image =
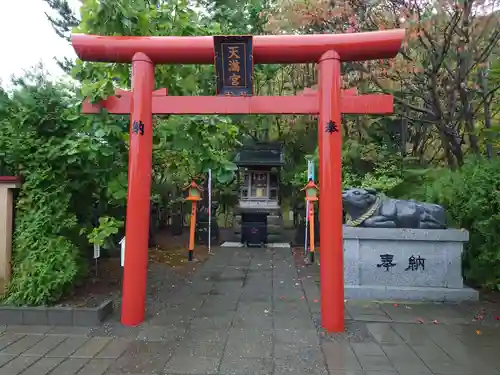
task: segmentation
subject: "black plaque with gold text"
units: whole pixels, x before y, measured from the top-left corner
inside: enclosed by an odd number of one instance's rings
[[[226,96],[249,96],[253,95],[253,51],[252,36],[214,36],[215,67],[217,83],[217,95]]]

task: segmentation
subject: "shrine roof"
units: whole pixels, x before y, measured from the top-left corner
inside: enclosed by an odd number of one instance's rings
[[[284,157],[281,144],[279,143],[260,143],[242,147],[237,154],[233,162],[238,166],[280,166],[284,165]]]

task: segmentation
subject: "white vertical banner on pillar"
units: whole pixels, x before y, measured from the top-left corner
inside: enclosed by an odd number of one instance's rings
[[[124,267],[125,249],[125,235],[119,243],[121,246],[121,266]]]
[[[314,182],[314,164],[313,160],[308,160],[308,181],[312,179]]]
[[[304,251],[306,255],[307,253],[308,236],[309,216],[309,201],[306,201],[305,223],[305,234]],[[314,162],[308,158],[307,163],[307,183],[311,180],[315,181],[314,180]]]
[[[212,172],[210,168],[208,171],[208,252],[211,253],[211,221],[212,195]]]
[[[95,243],[94,244],[94,257],[92,258],[96,259],[100,258],[100,245]]]

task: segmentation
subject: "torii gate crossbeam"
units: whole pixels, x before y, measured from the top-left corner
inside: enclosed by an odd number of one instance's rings
[[[318,135],[319,153],[319,181],[322,194],[320,199],[321,307],[322,326],[329,332],[344,332],[344,308],[341,155],[341,113],[375,114],[392,113],[392,96],[382,95],[357,96],[352,90],[341,91],[341,62],[388,58],[394,57],[398,52],[405,34],[405,29],[363,33],[333,35],[329,34],[303,35],[253,36],[253,57],[256,64],[317,62],[319,73],[318,91],[306,90],[300,95],[280,97],[169,97],[166,89],[154,90],[154,64],[209,64],[214,62],[214,43],[212,37],[114,37],[76,34],[72,36],[72,44],[79,58],[85,61],[132,63],[132,93],[121,91],[94,106],[87,101],[83,105],[83,113],[96,113],[104,107],[113,114],[130,114],[129,182],[128,188],[125,259],[122,304],[122,324],[137,325],[144,321],[148,251],[149,203],[152,165],[152,114],[306,114],[319,115]],[[138,123],[142,125],[139,132],[133,125]]]
[[[161,115],[172,114],[197,115],[218,114],[309,114],[313,115],[319,113],[319,104],[316,92],[300,96],[266,96],[244,97],[200,96],[168,96],[165,88],[153,92],[152,107],[153,114]],[[346,95],[341,97],[341,113],[348,114],[389,114],[393,112],[393,95]],[[130,114],[131,102],[132,98],[129,91],[117,90],[117,95],[108,98],[98,105],[92,105],[87,99],[83,105],[82,111],[87,114],[98,113],[104,108],[109,112],[115,114]]]

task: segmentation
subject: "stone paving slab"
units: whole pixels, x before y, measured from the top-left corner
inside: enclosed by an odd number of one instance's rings
[[[63,336],[45,336],[33,346],[28,349],[22,353],[22,355],[33,356],[37,356],[41,357],[44,356],[53,349],[62,343],[66,338]]]
[[[104,349],[104,347],[110,343],[112,339],[107,337],[93,337],[88,340],[71,355],[72,358],[92,358],[96,356],[100,352]]]
[[[77,374],[85,365],[89,360],[82,358],[67,358],[62,361],[57,367],[50,372],[50,375],[70,375]]]
[[[0,374],[5,375],[18,375],[26,369],[31,365],[39,359],[36,357],[18,356],[13,359],[0,368]]]
[[[32,365],[22,372],[23,375],[44,375],[48,374],[60,364],[64,360],[61,358],[50,358],[46,357],[40,359],[32,364]]]
[[[320,297],[315,266],[306,267],[295,261],[289,249],[237,249],[223,248],[207,261],[190,282],[177,285],[178,293],[159,303],[147,322],[139,327],[122,327],[116,319],[95,327],[0,326],[0,375],[140,375],[260,375],[302,374],[312,375],[500,375],[500,325],[495,318],[497,306],[478,303],[464,305],[385,303],[365,301],[347,302],[345,307],[346,327],[343,334],[327,334],[320,328]]]

